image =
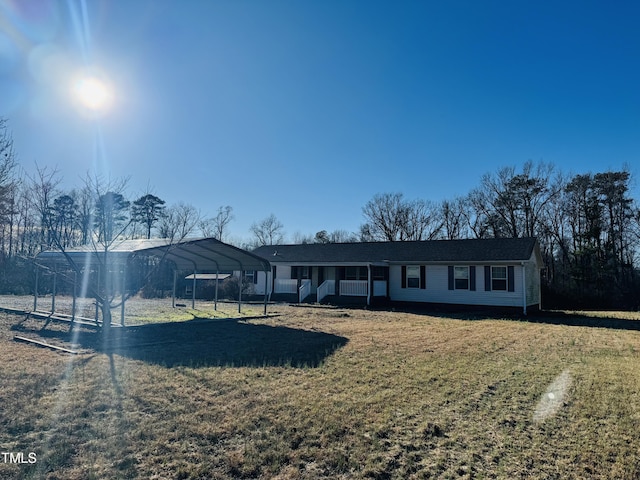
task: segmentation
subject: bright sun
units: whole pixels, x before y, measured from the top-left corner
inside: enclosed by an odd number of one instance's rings
[[[99,79],[94,77],[84,77],[75,82],[74,89],[74,94],[81,105],[90,110],[96,112],[103,112],[108,109],[112,101],[112,93],[108,85]]]

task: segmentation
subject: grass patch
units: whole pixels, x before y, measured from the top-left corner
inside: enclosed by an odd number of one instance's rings
[[[13,342],[11,328],[20,318],[0,315],[0,403],[0,441],[3,451],[37,452],[36,465],[0,464],[0,478],[305,478],[639,478],[640,471],[638,430],[640,426],[640,333],[632,329],[565,325],[563,316],[529,322],[497,319],[463,320],[410,313],[275,306],[278,317],[246,321],[226,320],[191,322],[160,331],[163,336],[178,343],[164,344],[148,332],[120,338],[120,347],[83,339],[85,354],[73,357]],[[561,404],[549,416],[534,418],[539,401],[551,393],[562,396]],[[64,332],[48,327],[50,341],[64,341]],[[23,326],[36,334],[36,324]]]
[[[186,307],[173,308],[171,305],[155,307],[152,312],[146,311],[142,311],[128,312],[126,318],[126,325],[136,325],[153,323],[182,322],[197,319],[212,319],[245,318],[263,315],[263,309],[259,309],[252,306],[243,305],[242,311],[238,312],[237,304],[219,303],[216,311],[212,304],[209,309],[199,305],[194,309]]]

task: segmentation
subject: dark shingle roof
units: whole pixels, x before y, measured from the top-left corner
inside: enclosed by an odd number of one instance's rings
[[[444,240],[401,242],[380,242],[278,245],[260,247],[252,252],[274,263],[328,263],[399,262],[473,262],[498,261],[524,261],[530,258],[536,243],[536,238],[501,238],[495,239]]]

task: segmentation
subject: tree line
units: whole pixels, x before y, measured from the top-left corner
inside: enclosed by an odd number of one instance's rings
[[[297,243],[445,240],[464,239],[538,237],[544,262],[542,274],[544,308],[607,308],[638,309],[640,305],[640,287],[638,265],[640,253],[640,207],[631,194],[632,177],[628,169],[568,175],[558,170],[554,165],[528,161],[518,170],[514,167],[505,167],[482,176],[478,186],[463,196],[438,202],[421,199],[408,199],[401,193],[378,193],[361,208],[364,220],[358,232],[350,233],[339,230],[334,232],[320,231],[313,236],[297,235]]]
[[[631,197],[631,175],[628,170],[566,175],[550,164],[526,162],[520,171],[510,166],[482,176],[479,186],[464,196],[438,203],[421,200],[406,200],[401,193],[376,194],[362,209],[365,222],[360,228],[359,241],[387,241],[516,237],[538,237],[545,266],[542,274],[545,308],[615,308],[638,309],[640,302],[638,262],[640,253],[640,211],[637,201]]]
[[[362,208],[363,221],[357,232],[320,230],[314,234],[295,233],[290,240],[294,243],[325,243],[513,237],[538,237],[546,267],[542,272],[545,307],[602,308],[639,308],[638,264],[640,249],[640,208],[630,191],[632,179],[628,169],[595,173],[565,174],[551,164],[527,162],[519,169],[506,167],[482,176],[478,186],[463,196],[438,202],[424,199],[408,199],[401,193],[377,193]],[[175,242],[190,236],[203,236],[228,241],[234,216],[232,206],[220,206],[213,217],[203,217],[193,204],[181,203],[170,205],[149,191],[134,199],[127,198],[127,179],[112,180],[88,173],[78,187],[66,191],[60,188],[62,178],[57,169],[37,166],[35,174],[29,176],[20,170],[6,119],[0,118],[0,292],[28,293],[30,286],[28,262],[39,252],[50,249],[66,249],[95,242],[105,245],[119,238],[168,238]],[[251,225],[252,239],[243,248],[285,242],[284,225],[272,214],[266,218]]]

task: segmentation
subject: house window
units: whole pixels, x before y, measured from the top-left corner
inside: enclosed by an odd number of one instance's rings
[[[465,266],[455,266],[454,271],[454,281],[455,289],[462,289],[469,290],[469,268]]]
[[[385,271],[385,267],[379,266],[374,266],[372,269],[372,275],[374,280],[385,280],[386,278]]]
[[[291,269],[291,278],[294,279],[300,278],[301,279],[310,279],[310,268],[307,266],[292,266]]]
[[[243,278],[245,283],[257,283],[257,271],[244,271],[243,274]]]
[[[408,288],[420,288],[420,266],[407,266],[406,271],[406,284]]]
[[[491,286],[492,290],[500,290],[507,291],[507,266],[500,266],[498,267],[491,267]]]
[[[346,267],[345,272],[345,280],[368,280],[368,274],[367,267],[363,266],[358,267]]]

